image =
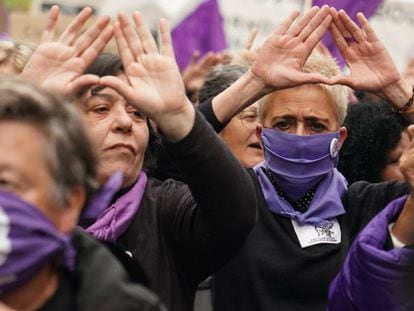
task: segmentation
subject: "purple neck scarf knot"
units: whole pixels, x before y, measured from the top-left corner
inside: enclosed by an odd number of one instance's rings
[[[147,183],[147,174],[142,170],[138,179],[134,186],[126,193],[120,197],[110,206],[104,209],[97,217],[95,222],[85,230],[99,240],[114,242],[126,231],[139,209]],[[115,184],[119,183],[115,179]],[[101,207],[108,206],[107,205]]]

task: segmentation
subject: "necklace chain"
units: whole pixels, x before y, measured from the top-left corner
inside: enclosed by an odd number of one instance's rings
[[[319,182],[308,191],[305,193],[303,197],[296,201],[290,198],[288,194],[282,189],[276,181],[273,174],[269,169],[265,169],[265,173],[267,177],[268,177],[275,189],[279,197],[288,203],[296,210],[303,213],[307,211],[312,201],[317,188],[319,184]]]

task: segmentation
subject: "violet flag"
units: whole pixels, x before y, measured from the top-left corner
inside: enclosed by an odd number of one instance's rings
[[[356,14],[361,11],[369,19],[377,10],[380,5],[383,1],[381,0],[313,0],[313,5],[317,6],[321,6],[326,4],[337,9],[338,10],[342,9],[346,11],[349,16],[356,22]],[[339,51],[336,46],[331,35],[327,33],[324,37],[322,41],[329,50],[334,58],[335,58],[342,67],[345,63],[340,52]]]
[[[201,56],[210,51],[218,52],[226,48],[226,41],[223,26],[223,19],[220,13],[217,0],[207,0],[202,3],[180,23],[172,30],[172,39],[177,62],[181,69],[185,68],[189,61],[194,50],[198,50]]]

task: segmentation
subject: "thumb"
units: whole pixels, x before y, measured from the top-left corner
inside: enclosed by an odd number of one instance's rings
[[[410,141],[413,141],[414,135],[414,125],[410,125],[410,127],[409,125],[406,131],[410,139]]]
[[[100,80],[98,76],[90,74],[85,74],[87,75],[83,75],[79,76],[69,83],[65,91],[65,96],[72,96],[81,92],[84,88],[89,87],[93,85],[99,84],[99,80]]]
[[[134,92],[133,88],[131,88],[129,84],[123,81],[116,76],[104,76],[100,78],[100,84],[101,86],[108,87],[113,89],[126,99],[130,100],[134,97]]]
[[[341,74],[339,75],[337,75],[328,79],[328,83],[326,83],[331,85],[338,84],[339,84],[347,86],[351,88],[354,88],[354,84],[353,80],[350,76],[346,76]]]
[[[314,84],[315,83],[330,84],[330,78],[329,78],[324,75],[317,73],[301,73],[299,74],[298,75],[298,79],[301,84],[305,84],[310,83]]]

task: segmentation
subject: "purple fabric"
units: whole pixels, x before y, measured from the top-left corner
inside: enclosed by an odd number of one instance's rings
[[[275,173],[279,184],[285,191],[295,199],[302,196],[313,186],[320,181],[321,177],[332,170],[337,165],[338,159],[338,154],[337,150],[331,156],[331,144],[337,146],[339,138],[339,132],[311,135],[295,135],[279,131],[273,129],[263,128],[262,133],[262,140],[264,147],[264,153],[266,166]]]
[[[341,200],[342,196],[347,188],[346,179],[335,169],[338,159],[338,132],[325,134],[309,135],[294,135],[271,129],[263,128],[262,133],[262,139],[265,157],[265,161],[258,164],[254,169],[260,182],[265,199],[271,211],[282,216],[294,219],[301,225],[318,225],[325,224],[326,220],[345,213]],[[265,173],[266,167],[272,171],[281,187],[289,196],[293,197],[305,194],[313,185],[320,182],[308,210],[304,213],[294,210],[290,204],[278,196],[273,185]]]
[[[6,41],[10,39],[8,35],[9,34],[4,33],[0,33],[0,41]]]
[[[322,225],[328,223],[327,220],[345,213],[345,211],[341,202],[341,198],[347,188],[345,178],[335,169],[324,176],[316,191],[308,210],[304,213],[294,210],[290,204],[278,196],[272,184],[264,173],[266,167],[264,161],[255,167],[255,171],[257,175],[266,201],[271,211],[279,215],[293,219],[297,221],[299,225]]]
[[[60,263],[72,271],[75,266],[76,252],[71,243],[71,235],[64,236],[60,234],[52,223],[39,209],[24,201],[12,194],[4,192],[0,192],[0,294],[17,288],[29,280],[45,265],[58,258],[62,261]]]
[[[398,298],[401,291],[399,287],[406,272],[413,263],[414,255],[414,250],[407,248],[392,249],[388,250],[384,249],[388,234],[388,225],[396,220],[402,209],[406,199],[406,195],[391,202],[388,206],[374,218],[358,236],[352,245],[341,271],[331,284],[329,292],[329,310],[339,311],[344,310],[413,310],[413,306],[409,301]]]
[[[376,11],[380,5],[384,1],[380,0],[313,0],[313,5],[320,6],[327,4],[332,7],[335,7],[337,10],[344,9],[347,13],[353,20],[357,22],[356,15],[358,12],[362,12],[369,19]],[[329,50],[334,58],[337,59],[338,63],[343,67],[345,63],[341,54],[337,48],[333,39],[329,33],[323,37],[322,41]]]
[[[122,184],[123,178],[123,174],[120,172],[115,172],[109,179],[102,188],[97,195],[95,195],[84,209],[81,216],[81,223],[89,223],[95,222],[99,215],[109,206],[112,199],[116,193],[116,192],[120,190]]]
[[[192,54],[195,50],[199,51],[201,56],[210,51],[218,52],[226,48],[226,41],[222,23],[222,17],[219,10],[217,0],[207,0],[202,3],[189,15],[179,24],[176,26],[172,32],[172,39],[177,62],[180,68],[183,69],[187,66]]]
[[[131,190],[117,199],[113,204],[101,212],[96,221],[85,230],[100,240],[115,242],[119,236],[123,234],[130,224],[138,210],[144,193],[147,181],[147,177],[145,172],[142,170],[137,181]]]

